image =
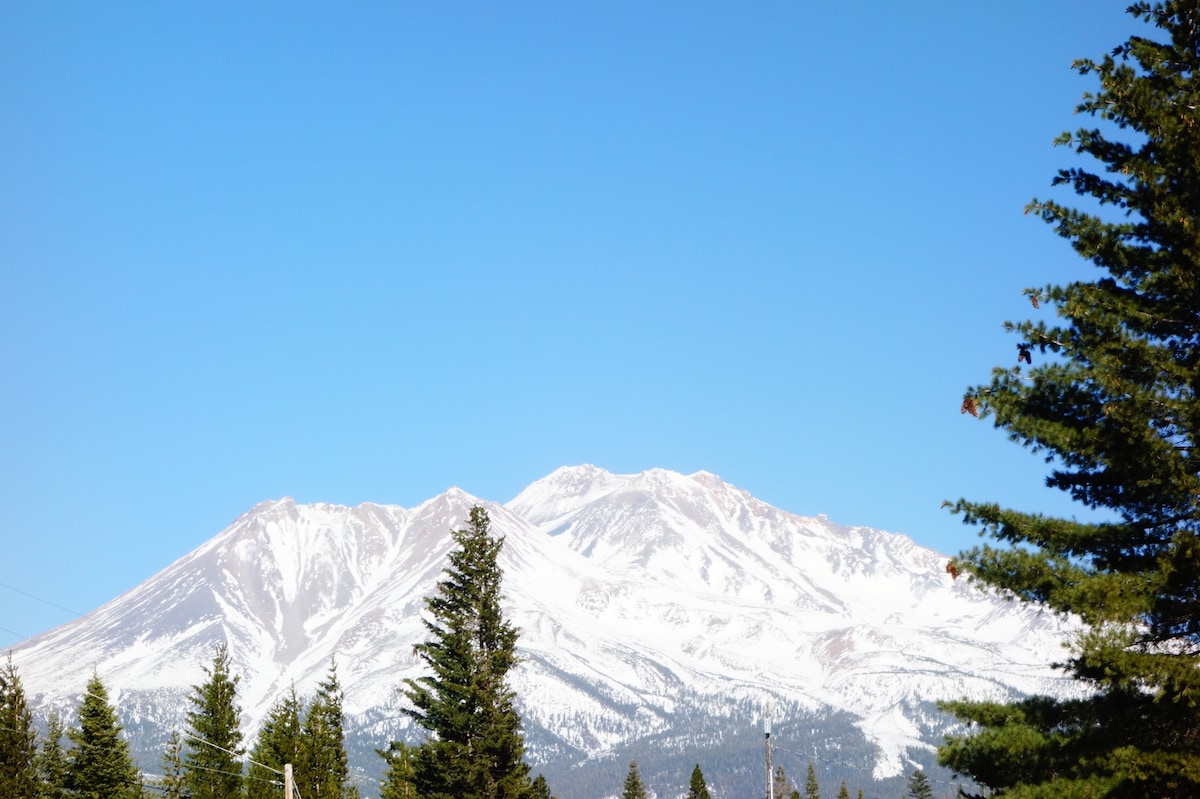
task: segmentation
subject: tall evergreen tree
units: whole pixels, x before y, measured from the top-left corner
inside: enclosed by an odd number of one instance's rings
[[[992,419],[1014,440],[1044,455],[1051,466],[1047,486],[1066,492],[1106,521],[1081,522],[961,500],[955,509],[999,543],[965,551],[950,566],[1015,599],[1081,618],[1087,629],[1076,638],[1064,668],[1085,689],[1083,698],[1064,700],[1036,697],[1010,704],[950,702],[947,709],[973,726],[971,734],[948,741],[939,752],[940,762],[1005,797],[1080,796],[1200,796],[1200,449],[1200,218],[1200,1],[1135,2],[1128,11],[1150,27],[1146,36],[1133,36],[1101,59],[1075,62],[1079,73],[1098,77],[1099,90],[1084,95],[1076,112],[1101,120],[1057,141],[1089,159],[1083,168],[1062,169],[1054,180],[1087,199],[1084,211],[1037,199],[1029,207],[1100,271],[1095,279],[1025,290],[1034,308],[1054,309],[1058,318],[1007,325],[1018,337],[1016,366],[996,370],[990,383],[968,391],[962,411]]]
[[[280,792],[278,785],[286,764],[301,764],[301,723],[302,705],[293,685],[269,710],[257,737],[249,758],[249,766],[245,784],[247,799],[278,799]],[[306,794],[302,791],[301,796],[307,799]]]
[[[502,572],[497,561],[504,539],[491,536],[487,510],[477,506],[471,509],[469,528],[452,532],[456,545],[435,596],[426,600],[428,615],[424,622],[431,639],[415,647],[418,654],[432,674],[406,682],[410,716],[430,733],[430,738],[417,749],[414,759],[414,782],[422,799],[515,799],[529,792],[528,766],[524,763],[524,740],[507,675],[516,662],[517,628],[505,620],[500,608]]]
[[[636,761],[631,761],[623,787],[621,795],[621,799],[646,799],[647,795],[645,788],[639,774]]]
[[[183,768],[185,790],[191,799],[234,799],[242,794],[242,734],[240,730],[240,708],[236,703],[236,688],[240,678],[230,673],[230,658],[227,646],[222,643],[217,649],[211,668],[204,668],[208,678],[204,684],[193,686],[193,693],[189,698],[192,708],[187,715],[190,731]]]
[[[811,760],[808,764],[804,795],[805,799],[820,799],[820,791],[814,765]]]
[[[910,776],[908,782],[908,792],[907,796],[913,799],[933,799],[933,791],[932,786],[928,777],[922,769],[916,769]]]
[[[348,759],[344,744],[343,715],[342,707],[343,695],[337,676],[336,663],[331,663],[327,676],[319,685],[316,695],[309,708],[304,721],[301,738],[301,771],[297,779],[303,799],[351,799],[357,792],[349,783]]]
[[[49,717],[46,734],[42,741],[37,760],[37,770],[40,786],[39,799],[65,799],[68,769],[68,758],[62,747],[62,741],[65,731],[61,718],[56,711],[51,710]]]
[[[691,774],[688,794],[686,799],[710,799],[710,794],[704,777],[699,764],[696,764]]]
[[[18,672],[9,652],[5,666],[0,671],[0,796],[16,799],[34,799],[38,796],[37,745],[32,716]]]
[[[134,799],[141,795],[140,777],[131,758],[127,741],[121,735],[122,727],[119,723],[115,708],[109,704],[107,690],[98,676],[94,675],[89,681],[78,711],[78,726],[67,732],[73,746],[68,755],[66,786],[69,795],[75,799]]]

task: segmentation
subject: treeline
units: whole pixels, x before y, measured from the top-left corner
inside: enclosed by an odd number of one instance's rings
[[[98,674],[90,677],[70,727],[55,711],[50,714],[45,735],[39,736],[11,654],[0,673],[0,797],[7,799],[140,799],[160,796],[169,799],[277,799],[283,795],[285,766],[291,766],[296,792],[304,799],[358,799],[358,789],[350,784],[343,729],[342,692],[333,662],[310,703],[301,702],[294,688],[271,708],[248,755],[240,728],[241,711],[235,699],[239,676],[231,675],[228,649],[222,644],[217,650],[204,683],[193,687],[185,728],[172,730],[157,773],[138,770],[106,687]]]
[[[293,688],[271,707],[248,754],[239,725],[241,714],[236,695],[239,677],[231,674],[228,648],[220,645],[201,685],[193,686],[185,729],[173,731],[156,775],[138,772],[106,689],[98,674],[89,680],[74,723],[68,728],[57,715],[51,715],[48,732],[40,742],[12,655],[0,674],[0,799],[141,799],[155,795],[174,799],[277,799],[289,784],[295,791],[285,799],[357,799],[360,791],[350,783],[343,728],[342,693],[334,662],[309,703],[302,702]],[[379,792],[382,799],[554,799],[543,776],[530,777],[521,725],[506,677],[516,661],[517,628],[504,618],[500,608],[502,572],[497,561],[504,539],[491,536],[486,510],[473,507],[468,528],[451,532],[456,544],[435,596],[426,599],[428,641],[415,646],[429,673],[403,685],[408,715],[429,733],[417,747],[396,741],[380,752],[388,768]]]
[[[154,773],[137,769],[113,704],[99,675],[90,678],[71,725],[52,713],[46,733],[39,737],[11,654],[0,673],[0,799],[359,799],[359,789],[351,783],[343,727],[342,692],[334,661],[311,699],[304,702],[293,687],[271,707],[249,749],[240,729],[241,710],[236,701],[239,676],[232,674],[229,650],[222,644],[205,670],[206,679],[189,693],[185,726],[172,732]],[[414,647],[425,666],[425,676],[404,681],[401,691],[407,700],[406,714],[428,734],[417,746],[397,741],[377,750],[386,768],[378,799],[556,799],[543,775],[533,776],[525,758],[524,732],[507,678],[516,658],[518,631],[501,613],[501,570],[497,562],[504,538],[491,536],[486,510],[473,507],[468,528],[451,532],[456,544],[435,595],[426,599],[426,641]],[[638,799],[648,795],[634,761],[622,786],[618,772],[603,792]],[[697,763],[687,787],[689,799],[708,799],[710,788]],[[775,799],[798,797],[780,768]],[[804,799],[820,799],[811,764]],[[658,795],[678,795],[684,790],[682,784],[667,786]],[[290,772],[295,793],[285,797],[285,772]],[[850,799],[844,780],[838,798]]]

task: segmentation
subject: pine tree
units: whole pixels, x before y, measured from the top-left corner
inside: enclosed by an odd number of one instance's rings
[[[809,761],[805,785],[805,791],[804,793],[805,799],[820,799],[820,791],[813,763]]]
[[[37,746],[32,717],[17,670],[9,652],[5,667],[0,670],[0,796],[16,799],[36,799],[39,789],[36,765],[37,755]]]
[[[249,766],[245,783],[247,799],[279,799],[280,793],[279,785],[286,763],[295,766],[301,762],[301,721],[302,707],[293,684],[285,695],[277,700],[268,711],[249,758]]]
[[[772,796],[776,799],[788,799],[792,790],[783,766],[777,766],[776,770],[773,776],[772,789]]]
[[[380,799],[416,799],[415,775],[413,766],[414,756],[414,749],[401,742],[392,742],[387,750],[375,750],[386,762],[386,770],[381,789]]]
[[[141,794],[140,779],[130,755],[128,744],[121,735],[122,729],[113,706],[109,704],[107,690],[98,676],[94,675],[89,681],[78,711],[78,726],[67,733],[74,747],[69,751],[65,784],[69,795],[77,799],[133,799]]]
[[[623,785],[621,799],[647,799],[647,794],[638,771],[636,761],[631,761],[627,775]]]
[[[710,799],[710,796],[707,785],[699,765],[700,764],[696,764],[691,775],[688,795],[686,799]]]
[[[172,730],[160,762],[162,773],[162,778],[158,785],[158,794],[166,799],[183,799],[182,746],[182,739],[178,730]]]
[[[910,776],[908,783],[908,796],[912,799],[933,799],[934,796],[932,786],[928,777],[922,769],[916,769]]]
[[[850,799],[849,794],[848,788],[844,779],[842,779],[837,797],[837,799]]]
[[[68,768],[68,758],[62,747],[62,741],[65,731],[61,718],[56,711],[52,710],[49,715],[47,731],[41,745],[37,760],[37,772],[40,785],[39,799],[65,799]]]
[[[1040,696],[1009,704],[960,702],[945,706],[974,729],[939,750],[940,763],[1007,797],[1076,796],[1200,796],[1200,547],[1200,400],[1200,142],[1200,2],[1180,0],[1160,3],[1136,2],[1128,11],[1157,30],[1131,38],[1101,59],[1075,62],[1079,73],[1098,77],[1099,91],[1085,94],[1076,111],[1103,124],[1061,136],[1057,142],[1090,159],[1083,168],[1061,169],[1054,181],[1087,199],[1084,211],[1037,199],[1028,207],[1101,271],[1095,279],[1025,290],[1034,308],[1053,308],[1059,319],[1007,325],[1019,337],[1016,366],[996,370],[990,383],[967,392],[962,410],[992,419],[1014,440],[1047,457],[1049,487],[1064,491],[1106,520],[1086,523],[960,500],[954,508],[1000,544],[966,551],[949,565],[952,575],[961,571],[1010,597],[1082,619],[1087,628],[1075,638],[1064,670],[1079,683],[1084,697],[1062,701]]]
[[[189,698],[193,708],[187,714],[190,731],[187,741],[188,749],[183,762],[184,785],[190,799],[234,799],[242,793],[242,734],[240,730],[240,709],[236,703],[236,688],[239,678],[229,673],[230,659],[227,646],[221,643],[217,649],[211,668],[205,668],[208,679],[204,684],[193,686],[193,693]]]
[[[504,539],[490,536],[487,511],[478,506],[471,509],[469,529],[452,532],[456,545],[435,596],[426,600],[429,617],[423,621],[431,638],[415,649],[432,674],[406,682],[406,695],[412,706],[406,712],[431,735],[416,751],[414,759],[414,782],[422,799],[515,799],[529,792],[528,766],[524,762],[524,738],[506,675],[516,662],[515,647],[519,630],[504,619],[500,606],[502,573],[497,561]]]
[[[301,768],[297,781],[304,799],[349,799],[357,792],[349,784],[348,759],[344,744],[343,715],[342,709],[343,693],[337,677],[336,663],[331,663],[327,676],[321,683],[305,717],[300,740],[302,753]]]
[[[543,775],[539,774],[532,782],[530,788],[530,795],[531,799],[554,799]]]

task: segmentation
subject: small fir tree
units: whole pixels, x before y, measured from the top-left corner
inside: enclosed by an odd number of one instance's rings
[[[837,795],[837,799],[850,799],[849,791],[844,778],[842,779],[839,790]]]
[[[1064,668],[1081,688],[1075,699],[1035,697],[1013,703],[957,702],[945,706],[973,729],[939,749],[940,762],[1004,797],[1083,796],[1127,797],[1200,796],[1200,485],[1200,102],[1200,4],[1195,0],[1132,3],[1128,11],[1153,26],[1096,61],[1084,58],[1073,65],[1082,74],[1098,77],[1098,91],[1085,94],[1076,112],[1100,120],[1100,126],[1063,134],[1057,142],[1088,158],[1083,168],[1061,169],[1054,181],[1086,199],[1084,210],[1036,199],[1028,207],[1101,271],[1097,278],[1025,290],[1033,307],[1056,311],[1057,320],[1032,320],[1007,325],[1018,336],[1016,365],[994,371],[991,383],[968,391],[961,410],[993,421],[1014,440],[1043,455],[1051,466],[1047,482],[1105,519],[1088,523],[960,500],[955,509],[999,544],[965,551],[949,566],[1010,597],[1083,621]]]
[[[922,769],[916,769],[910,776],[908,783],[908,792],[907,796],[913,799],[933,799],[934,796],[932,786],[928,777]]]
[[[301,737],[302,767],[300,783],[302,797],[316,799],[351,799],[357,791],[349,784],[348,759],[344,743],[344,715],[342,710],[343,694],[337,675],[336,663],[332,661],[325,679],[319,684],[315,698],[310,705],[303,724]]]
[[[193,687],[193,692],[189,699],[193,707],[188,713],[189,733],[183,766],[184,786],[190,799],[237,799],[242,793],[242,734],[240,730],[240,709],[236,702],[236,688],[240,678],[230,674],[230,658],[227,646],[221,643],[217,649],[211,668],[206,667],[207,682]]]
[[[426,600],[428,616],[423,622],[431,638],[414,648],[432,674],[406,682],[406,694],[411,706],[406,712],[431,735],[417,750],[413,761],[414,781],[419,796],[429,799],[522,799],[529,790],[528,766],[524,761],[524,740],[507,677],[516,660],[517,628],[506,620],[500,608],[502,573],[497,561],[504,541],[491,535],[487,510],[477,506],[471,509],[469,528],[452,532],[456,546],[435,596]]]
[[[68,795],[76,799],[134,799],[141,794],[139,775],[134,765],[114,707],[109,703],[107,690],[98,676],[94,675],[89,681],[78,711],[78,726],[68,731],[68,736],[73,745],[68,755],[67,775],[65,781]]]
[[[162,777],[158,787],[159,794],[166,799],[183,799],[182,744],[182,738],[178,730],[172,730],[160,762]]]
[[[62,720],[57,711],[52,710],[49,715],[46,735],[43,739],[37,761],[37,771],[40,784],[39,799],[65,799],[68,769],[69,765],[67,755],[64,751],[62,742],[65,732]]]
[[[6,664],[0,671],[0,796],[16,799],[37,799],[39,791],[37,768],[37,745],[32,716],[18,672],[9,653]]]
[[[534,799],[554,799],[548,786],[547,782],[541,773],[531,782],[530,791],[530,796]]]
[[[621,799],[647,799],[647,794],[639,773],[637,766],[636,761],[631,760],[628,772],[624,782],[621,795]]]
[[[710,799],[709,791],[699,764],[696,764],[691,774],[689,789],[687,799]]]
[[[248,770],[245,785],[247,799],[278,799],[281,775],[287,763],[295,766],[301,762],[301,719],[302,707],[293,684],[286,693],[271,706],[260,730],[248,760]]]
[[[806,799],[820,799],[820,791],[814,765],[811,760],[808,764],[804,795]]]
[[[772,796],[776,799],[789,799],[792,789],[790,782],[787,777],[784,769],[781,765],[776,767],[772,782]]]

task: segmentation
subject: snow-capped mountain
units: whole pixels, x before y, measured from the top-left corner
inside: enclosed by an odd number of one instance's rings
[[[450,530],[463,526],[471,505],[483,504],[506,542],[502,555],[507,612],[520,629],[522,662],[514,676],[532,761],[548,773],[627,754],[648,743],[696,763],[705,749],[727,751],[735,739],[754,747],[755,715],[768,704],[782,734],[790,718],[805,720],[807,752],[849,749],[849,743],[810,740],[819,719],[837,718],[873,758],[864,765],[878,778],[902,773],[910,757],[925,757],[948,721],[931,708],[940,699],[1062,692],[1068,688],[1048,664],[1061,658],[1069,629],[1053,617],[981,592],[946,573],[946,558],[903,536],[786,513],[704,472],[686,476],[663,470],[617,476],[590,465],[558,469],[501,506],[453,489],[416,507],[300,505],[289,499],[259,503],[213,539],[139,586],[89,614],[16,647],[13,656],[34,706],[71,712],[94,668],[110,690],[138,751],[152,752],[182,720],[190,687],[202,681],[218,642],[228,641],[249,733],[288,685],[311,689],[335,657],[345,693],[348,732],[367,750],[416,733],[406,729],[397,687],[422,672],[411,647],[426,637],[420,616],[451,548]]]

